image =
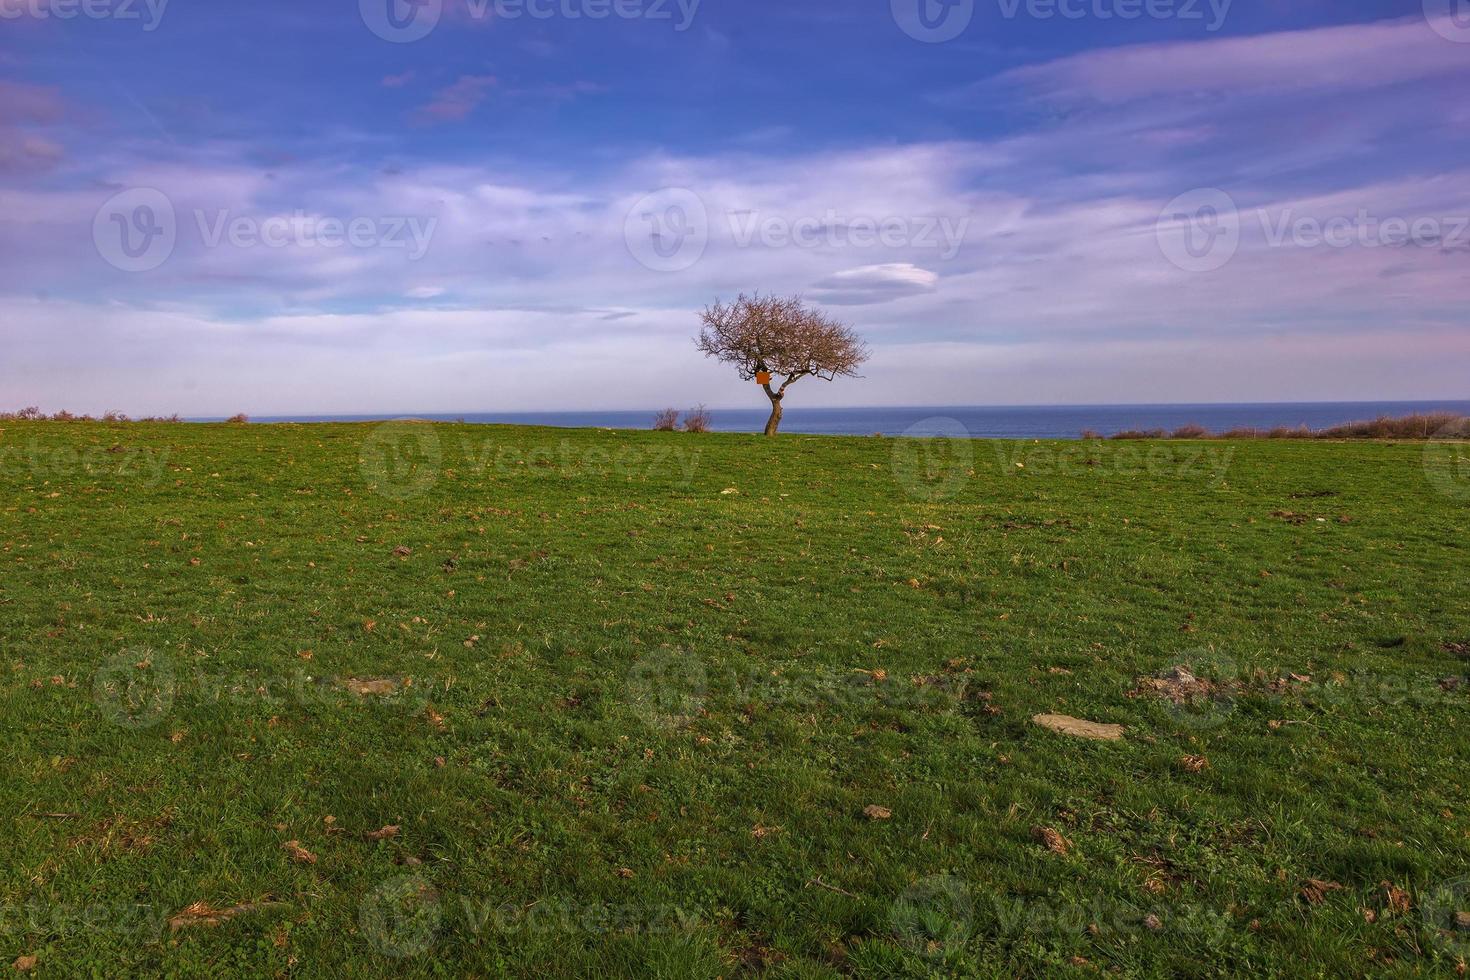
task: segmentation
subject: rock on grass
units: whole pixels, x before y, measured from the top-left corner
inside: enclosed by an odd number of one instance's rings
[[[1094,740],[1117,741],[1122,739],[1125,731],[1124,726],[1094,722],[1058,714],[1039,714],[1032,717],[1034,723],[1048,729],[1062,734]]]

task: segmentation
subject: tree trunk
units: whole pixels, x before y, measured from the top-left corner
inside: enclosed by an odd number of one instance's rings
[[[771,414],[766,424],[764,431],[764,436],[774,436],[777,432],[782,416],[782,405],[781,396],[774,395],[770,397],[772,407]]]

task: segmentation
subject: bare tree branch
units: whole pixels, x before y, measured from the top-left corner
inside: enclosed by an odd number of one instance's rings
[[[702,329],[695,343],[705,355],[735,366],[742,380],[752,381],[764,373],[785,376],[778,389],[773,390],[769,379],[761,384],[772,405],[772,414],[765,433],[774,435],[781,416],[781,401],[790,385],[807,376],[830,381],[840,377],[857,377],[857,369],[868,357],[870,352],[851,328],[816,309],[808,309],[799,298],[741,294],[730,305],[718,301],[701,313]]]

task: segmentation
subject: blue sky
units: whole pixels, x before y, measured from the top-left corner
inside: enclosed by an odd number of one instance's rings
[[[744,289],[800,293],[859,328],[875,353],[863,380],[801,384],[796,404],[994,404],[1468,397],[1470,274],[1470,0],[1334,3],[1323,0],[697,0],[345,0],[235,4],[156,0],[0,0],[0,393],[8,406],[196,414],[450,411],[755,405],[758,393],[693,350],[699,307]]]

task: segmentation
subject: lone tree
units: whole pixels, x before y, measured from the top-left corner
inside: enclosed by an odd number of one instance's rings
[[[741,294],[729,305],[717,301],[700,315],[703,325],[696,344],[705,355],[736,366],[742,380],[759,382],[771,403],[771,412],[763,434],[776,435],[782,416],[782,402],[789,386],[808,375],[830,381],[840,376],[857,377],[856,370],[870,356],[866,347],[851,328],[806,305],[798,298]],[[773,380],[776,375],[785,376],[773,389]]]

